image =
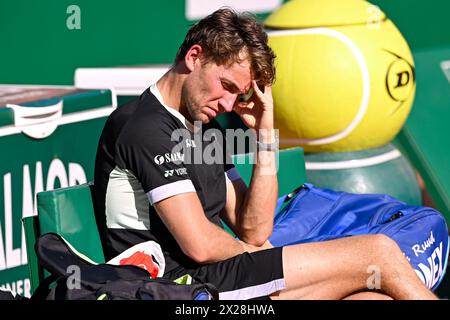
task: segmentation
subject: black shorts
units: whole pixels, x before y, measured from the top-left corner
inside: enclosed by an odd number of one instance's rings
[[[283,274],[282,257],[282,248],[278,247],[252,253],[245,253],[220,262],[204,265],[196,269],[190,270],[191,269],[178,268],[165,274],[163,278],[176,279],[187,274],[191,275],[194,280],[204,283],[209,282],[216,286],[219,291],[219,298],[222,300],[241,300],[265,297],[273,293],[281,290],[285,288],[285,283]]]

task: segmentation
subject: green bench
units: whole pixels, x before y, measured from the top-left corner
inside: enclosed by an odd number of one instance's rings
[[[435,207],[443,213],[448,223],[450,223],[450,116],[450,46],[445,48],[434,48],[414,52],[417,81],[417,91],[413,108],[404,127],[396,138],[395,143],[410,160],[419,172],[423,179],[427,190],[434,203]]]
[[[39,266],[34,248],[35,241],[39,235],[51,232],[59,233],[72,244],[77,250],[96,262],[100,263],[105,262],[101,243],[96,224],[91,194],[92,184],[85,184],[76,186],[41,192],[37,196],[37,202],[38,216],[23,218],[27,249],[31,290],[32,294],[44,277],[44,271]],[[279,151],[279,168],[278,172],[279,186],[279,195],[286,194],[307,180],[304,165],[303,148],[294,148]],[[233,161],[242,178],[248,183],[252,174],[251,155],[246,154],[233,156]]]

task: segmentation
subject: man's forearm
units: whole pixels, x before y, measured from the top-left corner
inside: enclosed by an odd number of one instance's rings
[[[258,246],[247,243],[241,240],[236,239],[223,229],[211,223],[211,228],[208,233],[208,247],[209,257],[201,263],[212,263],[222,261],[243,253],[247,252],[251,253],[252,252],[273,248],[273,245],[268,241],[266,241],[262,244]]]
[[[239,236],[244,242],[258,246],[262,245],[272,233],[274,214],[278,191],[276,155],[275,151],[268,151],[258,150],[257,152],[251,180],[245,199],[238,216]],[[259,141],[266,143],[271,143],[275,141],[275,136],[274,129],[259,133]]]
[[[225,260],[227,259],[243,253],[246,251],[250,251],[246,245],[240,241],[236,239],[223,229],[212,223],[210,223],[204,234],[205,240],[205,245],[203,248],[207,254],[204,256],[203,261],[197,261],[203,263],[211,263]]]

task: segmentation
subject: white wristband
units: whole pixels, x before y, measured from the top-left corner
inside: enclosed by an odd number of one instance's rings
[[[279,142],[277,138],[275,138],[275,141],[271,143],[264,143],[260,141],[256,141],[257,146],[259,151],[278,151],[279,149]]]

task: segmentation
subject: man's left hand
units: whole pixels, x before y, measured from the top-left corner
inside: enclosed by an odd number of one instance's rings
[[[234,111],[238,114],[247,127],[257,130],[272,130],[274,126],[272,89],[270,85],[264,86],[264,92],[260,90],[255,80],[252,80],[252,84],[253,94],[249,101],[244,102],[240,101],[237,101]]]

